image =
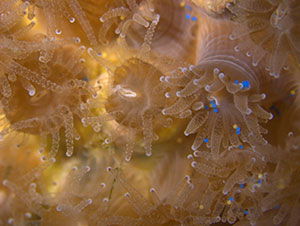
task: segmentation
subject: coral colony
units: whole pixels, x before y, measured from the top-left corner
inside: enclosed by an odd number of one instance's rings
[[[31,226],[223,226],[232,224],[238,226],[300,226],[300,78],[300,0],[0,0],[0,103],[1,107],[0,146],[0,225]]]

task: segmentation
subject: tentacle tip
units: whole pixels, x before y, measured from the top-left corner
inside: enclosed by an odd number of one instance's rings
[[[2,181],[2,185],[5,186],[9,185],[8,184],[8,179],[7,181],[6,179]]]
[[[194,151],[198,150],[197,149],[197,147],[193,145],[192,144],[191,149]]]
[[[184,131],[184,135],[187,136],[188,136],[190,135],[191,134],[186,131]]]
[[[245,114],[250,115],[252,112],[253,111],[249,108],[248,108],[245,113]]]
[[[273,115],[271,112],[269,115],[269,120],[272,120],[274,116]]]
[[[195,162],[194,160],[191,164],[192,167],[195,168],[197,164],[196,160]]]
[[[229,37],[229,39],[233,41],[234,40],[236,40],[236,37],[232,34],[230,34]]]

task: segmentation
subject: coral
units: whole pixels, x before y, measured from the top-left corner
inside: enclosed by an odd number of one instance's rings
[[[144,138],[144,146],[147,157],[152,155],[152,141],[156,139],[158,135],[154,133],[154,131],[158,123],[165,124],[166,119],[161,115],[161,111],[166,105],[165,100],[160,97],[164,95],[165,88],[160,82],[161,72],[152,65],[136,58],[129,59],[114,71],[113,93],[108,98],[106,106],[107,111],[117,116],[115,119],[121,126],[125,126],[130,130],[126,133],[128,137],[127,145],[128,149],[125,155],[127,160],[131,159],[132,145],[135,142],[136,136],[142,133]],[[122,130],[122,128],[116,130]]]
[[[299,2],[291,0],[275,1],[267,1],[253,0],[251,1],[239,1],[235,4],[228,3],[227,8],[235,15],[237,15],[240,25],[230,34],[229,38],[233,40],[244,37],[246,35],[250,35],[251,39],[256,45],[256,47],[251,49],[246,42],[239,44],[240,49],[245,49],[248,55],[252,57],[252,62],[254,66],[264,59],[266,62],[266,68],[272,76],[278,77],[283,67],[288,64],[288,56],[291,54],[296,60],[299,65],[299,49],[298,45],[299,37],[299,25],[297,22],[299,19]]]
[[[225,148],[242,147],[241,141],[249,143],[254,146],[258,143],[262,144],[266,143],[262,136],[262,130],[259,125],[259,121],[272,119],[272,115],[263,109],[260,103],[265,97],[262,85],[267,82],[268,78],[259,68],[252,67],[247,61],[246,57],[234,51],[226,37],[226,33],[221,36],[213,37],[211,31],[207,36],[202,38],[208,42],[202,44],[205,48],[196,65],[192,65],[188,68],[182,68],[166,76],[164,79],[171,88],[170,95],[176,95],[178,98],[174,104],[162,111],[163,115],[171,115],[182,118],[192,117],[184,133],[187,136],[191,134],[197,133],[192,149],[197,150],[204,141],[217,156],[221,145]]]
[[[2,64],[5,64],[5,70],[2,76],[5,87],[1,96],[4,114],[11,125],[2,129],[1,136],[5,136],[11,130],[23,131],[28,133],[41,134],[46,135],[51,133],[54,138],[61,128],[64,127],[67,146],[67,156],[71,156],[73,152],[73,140],[78,133],[74,127],[74,117],[83,118],[90,114],[87,103],[88,97],[97,95],[84,79],[87,76],[81,61],[85,59],[79,58],[85,49],[84,45],[78,48],[62,43],[43,37],[39,43],[35,43],[37,48],[24,53],[26,57],[17,59],[10,58],[8,53],[3,55],[8,57],[2,60]],[[32,65],[40,65],[40,68],[33,68]],[[20,49],[16,48],[17,53]]]
[[[265,225],[296,226],[300,224],[300,162],[299,99],[300,83],[299,52],[299,1],[293,0],[102,0],[1,0],[0,5],[0,213],[0,225],[78,225],[121,226],[136,225],[185,226],[234,225],[238,226]]]

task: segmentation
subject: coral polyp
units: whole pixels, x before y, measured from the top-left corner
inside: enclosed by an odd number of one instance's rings
[[[21,131],[26,133],[39,134],[45,135],[58,133],[61,128],[65,128],[65,133],[67,145],[67,156],[71,156],[73,152],[73,139],[79,135],[74,126],[74,118],[83,118],[90,114],[86,104],[87,100],[97,93],[90,87],[84,79],[88,75],[83,66],[81,55],[85,50],[84,46],[77,48],[71,45],[64,45],[63,42],[59,43],[55,43],[46,37],[40,42],[40,52],[29,52],[27,58],[18,60],[9,59],[2,59],[6,64],[6,70],[2,76],[2,79],[5,84],[5,88],[1,94],[1,100],[3,107],[4,114],[11,125],[2,129],[1,136],[5,136],[10,130]],[[45,47],[51,49],[51,55],[47,54],[43,54]],[[34,65],[41,65],[37,68],[31,67]]]
[[[254,226],[300,226],[300,153],[300,121],[299,13],[300,5],[298,0],[1,0],[0,5],[0,225],[87,226],[210,226],[217,225]]]
[[[188,68],[182,68],[165,77],[166,82],[177,97],[177,101],[167,108],[163,110],[163,114],[178,117],[192,117],[184,133],[186,136],[197,133],[192,149],[197,150],[202,143],[206,143],[216,155],[219,153],[221,145],[225,148],[242,147],[242,142],[247,142],[254,146],[257,144],[263,144],[267,142],[262,136],[262,130],[259,124],[260,121],[272,119],[272,114],[268,113],[259,103],[265,98],[262,85],[269,80],[263,70],[259,70],[250,64],[246,57],[237,53],[231,48],[231,44],[223,35],[217,38],[211,40],[205,45],[204,54],[200,59],[197,65],[192,65]],[[222,46],[218,47],[221,42]]]
[[[127,135],[127,150],[125,155],[128,160],[130,160],[133,149],[132,145],[135,141],[136,137],[142,135],[144,139],[144,146],[147,157],[152,155],[152,141],[158,139],[158,135],[154,132],[157,128],[158,124],[166,124],[167,118],[161,114],[162,109],[166,106],[166,100],[161,98],[164,94],[166,87],[161,82],[162,72],[154,66],[137,58],[130,58],[113,72],[113,88],[112,93],[108,98],[106,108],[108,112],[115,115],[115,119],[120,125],[120,130],[127,130],[126,137]]]
[[[179,59],[184,58],[190,59],[193,45],[196,41],[194,34],[197,29],[197,12],[192,12],[192,8],[186,9],[179,0],[153,1],[149,0],[145,1],[137,1],[126,1],[126,3],[114,8],[114,6],[100,17],[100,20],[103,24],[100,30],[99,36],[102,43],[107,43],[108,41],[107,37],[112,37],[112,33],[108,33],[114,28],[115,35],[118,35],[118,42],[124,46],[128,45],[134,48],[140,48],[144,51],[148,52],[150,48],[153,49],[161,55]],[[191,16],[190,20],[186,19]]]
[[[227,8],[235,15],[239,14],[243,16],[237,16],[240,25],[230,34],[229,38],[233,40],[241,38],[247,35],[250,35],[251,39],[256,45],[256,47],[251,49],[246,43],[240,43],[240,48],[245,50],[252,58],[252,62],[255,66],[263,60],[266,61],[266,68],[272,76],[278,77],[283,67],[290,63],[288,61],[288,56],[291,55],[295,58],[297,63],[299,64],[299,48],[298,44],[299,38],[299,25],[297,22],[299,19],[299,2],[291,0],[285,1],[263,1],[256,0],[252,1],[239,1],[235,4],[228,3]]]

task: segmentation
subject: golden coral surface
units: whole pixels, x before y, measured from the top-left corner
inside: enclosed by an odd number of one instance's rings
[[[205,226],[213,225],[262,226],[280,225],[285,226],[300,226],[300,93],[300,0],[0,0],[0,7],[0,182],[0,225],[35,226]]]

